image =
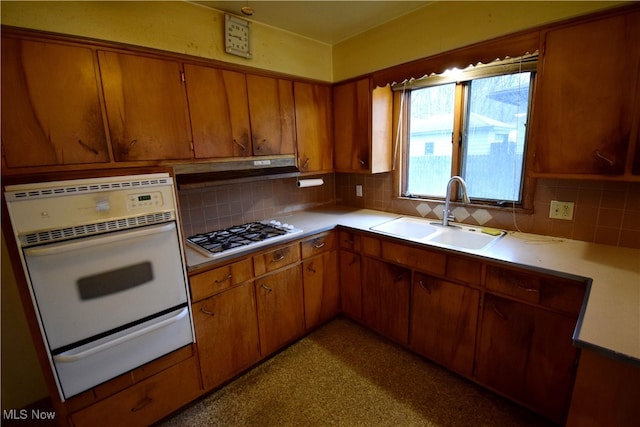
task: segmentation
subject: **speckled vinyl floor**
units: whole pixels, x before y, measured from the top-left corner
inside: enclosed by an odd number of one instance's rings
[[[338,318],[212,394],[208,395],[159,424],[163,427],[196,426],[446,426],[549,426],[553,425],[529,412],[379,337],[349,320]]]

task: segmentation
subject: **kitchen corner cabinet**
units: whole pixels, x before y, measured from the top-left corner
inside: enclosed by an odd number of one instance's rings
[[[436,362],[468,377],[472,375],[473,367],[477,319],[480,303],[480,291],[467,286],[436,278],[420,273],[415,273],[412,286],[410,347],[415,351]]]
[[[476,355],[475,378],[480,382],[520,402],[556,422],[564,422],[571,394],[579,351],[572,344],[572,336],[585,291],[584,283],[535,275],[526,272],[487,266],[486,279],[487,292],[484,298]]]
[[[637,156],[640,118],[640,10],[635,8],[624,13],[548,30],[544,36],[535,93],[531,131],[532,142],[535,148],[534,175],[575,178],[614,177],[630,179],[634,172],[640,180],[640,155]]]
[[[181,63],[176,61],[148,57],[109,51],[98,51],[100,71],[115,161],[172,160],[192,158],[192,139]]]
[[[336,172],[359,173],[368,173],[372,174],[392,171],[392,94],[390,86],[372,88],[372,79],[366,78],[355,81],[338,84],[333,87],[334,137],[335,154],[334,165]]]
[[[330,85],[316,84],[301,82],[294,82],[294,89],[298,159],[298,163],[301,173],[320,172],[333,172],[333,160],[334,156],[333,137],[332,95]]]
[[[344,315],[358,321],[362,320],[362,289],[361,266],[361,257],[359,253],[361,249],[361,239],[359,235],[345,230],[338,231],[339,251],[339,270],[341,309]]]
[[[253,153],[256,156],[266,155],[295,154],[295,115],[293,89],[293,83],[289,80],[247,74],[246,79],[250,118],[252,129],[252,141]]]
[[[301,242],[301,248],[303,263],[303,272],[305,327],[308,331],[324,323],[338,315],[340,311],[340,293],[338,271],[338,255],[336,249],[336,236],[335,231],[311,237]]]
[[[241,157],[248,157],[252,155],[252,146],[246,82],[246,78],[244,73],[190,64],[185,64],[184,68],[189,108],[192,128],[195,157],[199,159],[210,158]]]
[[[199,352],[203,384],[205,391],[218,386],[244,369],[252,365],[260,359],[260,353],[258,331],[258,323],[255,300],[253,281],[250,281],[193,304],[194,324]]]
[[[402,267],[364,256],[362,260],[363,279],[362,288],[362,305],[363,309],[362,320],[368,326],[394,341],[404,345],[408,345],[409,319],[410,271]]]
[[[80,46],[2,36],[2,88],[1,92],[2,136],[2,149],[5,167],[12,168],[39,166],[55,166],[97,163],[108,163],[110,158],[99,93],[99,86],[92,49]]]

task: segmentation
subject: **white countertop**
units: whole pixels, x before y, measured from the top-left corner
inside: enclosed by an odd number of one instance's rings
[[[640,364],[640,249],[623,248],[560,238],[515,232],[510,232],[486,250],[481,252],[460,250],[459,252],[552,273],[580,276],[593,279],[574,336],[575,345],[600,351],[610,356]],[[341,225],[370,232],[370,228],[403,215],[372,210],[335,207],[295,213],[275,218],[303,230],[302,234],[293,235],[293,240]],[[188,270],[196,270],[213,261],[186,247]],[[216,264],[224,259],[216,259]]]

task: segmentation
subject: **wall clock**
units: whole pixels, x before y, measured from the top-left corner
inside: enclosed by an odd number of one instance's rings
[[[225,14],[225,50],[227,53],[247,58],[252,58],[251,41],[251,22],[229,14]]]

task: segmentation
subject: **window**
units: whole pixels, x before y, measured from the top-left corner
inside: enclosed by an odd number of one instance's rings
[[[492,64],[472,67],[457,74],[445,73],[396,86],[393,90],[403,90],[407,106],[403,120],[408,130],[405,140],[403,164],[402,195],[410,197],[434,198],[444,198],[448,180],[456,174],[466,180],[468,196],[476,202],[497,204],[520,205],[523,200],[523,185],[526,144],[526,127],[534,78],[537,54]]]

